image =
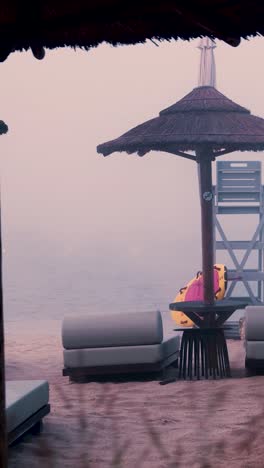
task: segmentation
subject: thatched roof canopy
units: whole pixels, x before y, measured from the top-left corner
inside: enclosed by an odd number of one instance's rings
[[[201,146],[207,146],[211,151],[228,150],[264,150],[264,119],[251,115],[250,111],[232,101],[210,85],[196,88],[175,104],[160,112],[159,116],[139,125],[118,138],[98,146],[96,150],[106,156],[116,151],[125,151],[129,153],[137,153],[141,156],[152,150],[169,152],[182,151],[195,151]]]
[[[4,60],[11,51],[20,50],[31,48],[36,58],[43,58],[44,54],[43,47],[52,48],[67,46],[89,48],[97,45],[105,41],[113,45],[122,44],[132,44],[143,42],[147,39],[166,40],[182,38],[187,39],[203,36],[222,39],[233,45],[238,45],[240,38],[264,33],[264,3],[256,0],[173,0],[169,1],[159,0],[154,1],[144,0],[30,0],[24,2],[20,0],[2,0],[0,11],[0,59]]]

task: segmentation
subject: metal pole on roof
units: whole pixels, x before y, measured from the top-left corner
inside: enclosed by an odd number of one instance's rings
[[[216,68],[214,54],[214,50],[216,46],[215,42],[211,39],[207,37],[205,37],[200,40],[198,47],[201,50],[200,57],[199,75],[198,82],[198,87],[205,86],[211,86],[216,88]],[[198,164],[197,168],[199,188],[200,190],[200,165]]]
[[[200,42],[198,47],[201,52],[199,73],[198,86],[209,86],[216,87],[216,70],[214,54],[214,50],[216,46],[215,42],[211,39],[205,36]]]

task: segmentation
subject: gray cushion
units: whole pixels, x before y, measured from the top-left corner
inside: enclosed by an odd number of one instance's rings
[[[64,350],[64,366],[68,368],[82,367],[105,366],[118,365],[139,364],[158,363],[172,355],[179,352],[180,344],[180,337],[177,335],[166,340],[159,344],[118,347],[90,348],[82,349]]]
[[[159,311],[132,313],[120,313],[101,316],[90,314],[79,316],[73,316],[67,317],[63,320],[62,331],[62,342],[65,349],[98,348],[103,347],[129,346],[159,344],[163,339],[163,331],[161,315]]]
[[[6,407],[7,427],[8,433],[17,427],[49,402],[49,386],[47,381],[39,380],[28,381],[6,381]]]
[[[264,340],[264,306],[247,306],[245,310],[245,339],[251,341],[259,341]]]
[[[260,360],[264,360],[264,341],[246,341],[246,358],[249,359]]]

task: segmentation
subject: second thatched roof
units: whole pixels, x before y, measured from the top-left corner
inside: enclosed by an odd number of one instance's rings
[[[137,153],[141,156],[152,150],[169,152],[182,151],[195,151],[201,146],[206,146],[211,150],[215,151],[223,149],[228,150],[264,150],[264,119],[251,115],[250,111],[232,101],[210,85],[196,88],[175,104],[160,112],[159,116],[137,126],[118,138],[98,146],[97,151],[105,156],[117,151],[124,151],[128,153]]]

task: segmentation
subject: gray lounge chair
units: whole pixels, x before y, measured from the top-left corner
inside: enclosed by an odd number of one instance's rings
[[[160,311],[152,312],[110,314],[102,316],[92,315],[66,317],[63,322],[62,331],[62,341],[64,349],[64,364],[63,375],[68,376],[72,379],[85,376],[111,374],[148,372],[159,371],[171,364],[177,362],[179,356],[180,338],[173,332],[167,332],[163,325]]]
[[[245,347],[246,353],[245,364],[246,368],[250,370],[259,369],[264,369],[264,306],[247,306],[245,310]]]
[[[49,386],[47,381],[37,380],[29,381],[6,381],[6,413],[8,437],[8,444],[10,445],[26,432],[33,429],[38,430],[41,426],[42,418],[50,412],[49,397]]]

